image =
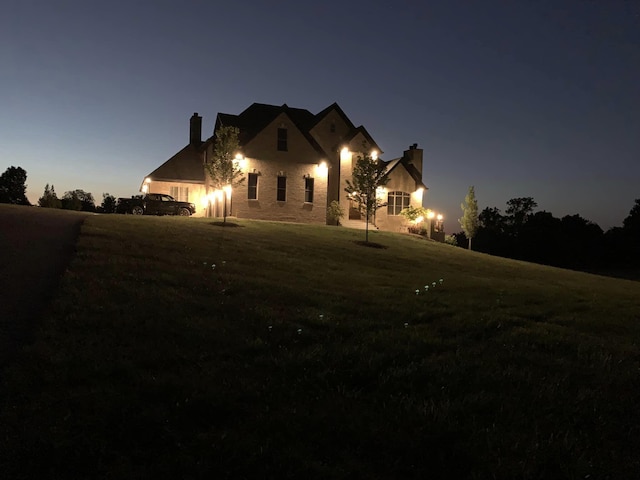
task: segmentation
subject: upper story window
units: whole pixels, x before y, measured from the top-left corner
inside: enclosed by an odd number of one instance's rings
[[[314,189],[314,178],[305,178],[305,197],[304,202],[307,203],[313,203]]]
[[[388,197],[387,214],[395,216],[400,214],[402,210],[410,206],[410,194],[405,192],[397,191],[393,191],[388,193]]]
[[[277,150],[280,151],[288,151],[288,146],[287,129],[285,128],[278,128],[277,133]]]
[[[286,201],[286,182],[287,178],[284,176],[278,176],[277,179],[277,201]]]
[[[330,125],[330,133],[335,133],[336,131],[336,126],[334,122],[333,121]]]
[[[248,173],[248,200],[257,200],[258,178],[258,173]]]

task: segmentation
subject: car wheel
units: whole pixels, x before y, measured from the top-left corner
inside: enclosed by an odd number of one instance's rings
[[[144,211],[142,207],[140,206],[134,206],[131,211],[132,214],[137,215],[143,215]]]
[[[190,216],[191,214],[191,212],[186,208],[181,208],[178,213],[181,216]]]

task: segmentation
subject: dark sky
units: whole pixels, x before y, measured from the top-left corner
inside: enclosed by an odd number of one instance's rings
[[[280,1],[130,0],[126,1],[56,0],[2,0],[0,19],[0,170],[18,164],[28,171],[28,195],[34,203],[48,182],[54,184],[59,195],[76,187],[92,192],[99,204],[105,191],[120,196],[135,194],[143,177],[188,143],[188,119],[195,111],[204,116],[205,137],[211,134],[216,112],[239,113],[254,102],[302,107],[316,113],[336,100],[356,125],[364,125],[384,151],[383,160],[399,156],[412,142],[424,149],[424,181],[429,188],[424,205],[445,214],[447,232],[459,231],[460,205],[470,185],[474,185],[480,208],[497,206],[503,210],[510,197],[532,196],[540,207],[558,217],[577,213],[605,228],[620,225],[640,194],[640,1],[603,0],[407,1]]]

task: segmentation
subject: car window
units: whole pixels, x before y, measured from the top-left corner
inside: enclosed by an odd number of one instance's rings
[[[167,201],[170,202],[175,200],[171,197],[172,196],[167,195],[163,195],[162,198],[163,201]]]

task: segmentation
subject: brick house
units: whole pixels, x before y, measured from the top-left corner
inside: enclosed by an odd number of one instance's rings
[[[334,200],[339,201],[345,212],[345,224],[363,221],[344,190],[358,156],[365,150],[374,156],[383,153],[363,126],[355,127],[336,102],[315,115],[304,109],[255,103],[238,115],[219,113],[215,122],[214,132],[222,126],[234,126],[240,129],[239,139],[242,158],[239,162],[246,180],[227,197],[228,214],[240,218],[287,221],[324,224],[328,222],[326,210],[329,203]],[[224,192],[213,192],[203,165],[213,153],[214,135],[202,141],[202,118],[195,112],[190,121],[189,144],[146,177],[140,191],[170,194],[177,199],[196,203],[199,216],[222,216]],[[378,193],[388,204],[376,212],[375,223],[380,229],[396,231],[406,230],[406,220],[398,213],[408,206],[422,206],[424,192],[428,188],[422,183],[423,151],[414,144],[401,156],[386,162],[390,182]]]

